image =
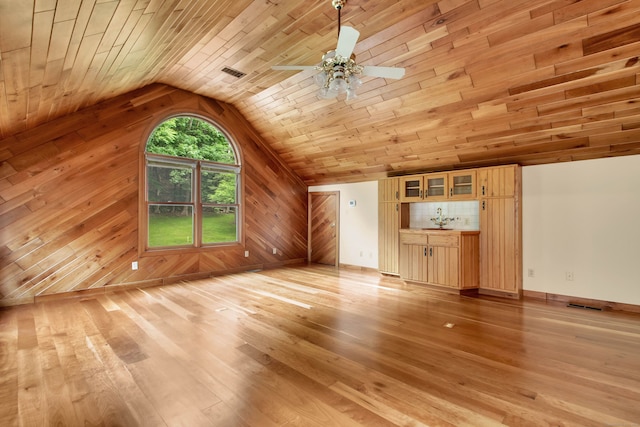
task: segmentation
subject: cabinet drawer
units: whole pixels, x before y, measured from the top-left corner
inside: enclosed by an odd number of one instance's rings
[[[444,235],[440,235],[430,234],[429,237],[429,245],[434,246],[442,246],[455,247],[459,246],[459,235],[449,235],[451,234]]]
[[[427,245],[429,242],[429,235],[422,233],[400,233],[400,244],[421,245]]]

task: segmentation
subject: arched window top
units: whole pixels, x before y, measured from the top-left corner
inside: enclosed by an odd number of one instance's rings
[[[191,115],[179,115],[166,120],[156,127],[151,134],[147,142],[146,149],[147,153],[200,160],[204,160],[218,163],[236,165],[241,163],[235,147],[224,132],[208,121],[199,117]]]

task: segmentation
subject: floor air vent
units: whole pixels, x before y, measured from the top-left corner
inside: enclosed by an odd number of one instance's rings
[[[602,308],[584,305],[580,304],[571,303],[567,304],[567,307],[578,308],[587,309],[589,310],[602,311]]]
[[[247,74],[242,72],[228,67],[224,67],[221,71],[222,71],[235,77],[240,78],[244,77]]]

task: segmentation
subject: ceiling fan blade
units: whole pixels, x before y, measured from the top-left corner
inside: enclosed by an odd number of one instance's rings
[[[351,27],[345,26],[341,26],[336,51],[336,56],[341,56],[348,59],[351,55],[354,49],[360,34],[358,31]]]
[[[305,66],[299,65],[301,66],[295,65],[286,65],[282,66],[272,66],[271,68],[274,70],[305,70],[314,69],[317,67],[313,66]]]
[[[393,67],[371,66],[364,66],[362,74],[368,76],[386,78],[399,79],[403,77],[405,73],[405,68]]]

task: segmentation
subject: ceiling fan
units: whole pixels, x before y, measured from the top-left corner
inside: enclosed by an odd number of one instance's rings
[[[405,68],[374,66],[361,66],[356,63],[353,51],[357,42],[360,33],[352,27],[340,25],[340,12],[347,0],[332,0],[332,5],[338,12],[338,40],[336,49],[329,51],[323,55],[322,60],[318,65],[312,66],[295,65],[271,66],[275,70],[315,70],[321,72],[314,76],[316,84],[320,87],[319,96],[326,99],[337,97],[341,93],[347,92],[347,101],[356,97],[356,90],[361,84],[359,76],[366,76],[399,79],[405,75]]]

